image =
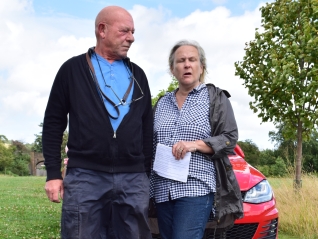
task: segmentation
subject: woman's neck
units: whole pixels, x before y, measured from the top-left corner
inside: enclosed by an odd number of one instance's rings
[[[189,87],[185,87],[181,85],[179,85],[179,89],[177,90],[175,94],[176,94],[176,98],[179,110],[181,109],[189,93],[200,84],[200,82],[194,86]]]

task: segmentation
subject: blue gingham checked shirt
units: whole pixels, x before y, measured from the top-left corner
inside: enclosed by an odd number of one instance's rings
[[[183,141],[192,141],[211,137],[211,128],[209,120],[209,97],[207,88],[205,84],[201,84],[189,93],[180,111],[179,110],[174,92],[170,92],[160,99],[157,106],[154,119],[154,157],[157,143],[172,147],[176,142]],[[186,183],[176,181],[162,177],[152,171],[150,181],[150,196],[155,198],[156,203],[164,202],[169,200],[169,193],[172,200],[182,197],[187,197],[202,196],[214,192],[216,188],[215,183],[215,172],[214,163],[206,158],[201,152],[196,152],[191,155],[188,179]]]

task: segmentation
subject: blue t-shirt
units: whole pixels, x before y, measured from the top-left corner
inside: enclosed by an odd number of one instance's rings
[[[128,67],[127,68],[122,60],[114,61],[113,63],[109,63],[106,59],[97,54],[93,54],[91,59],[99,85],[104,94],[110,99],[117,105],[123,97],[126,92],[131,80],[130,77],[132,75]],[[121,122],[125,115],[129,112],[130,104],[120,105],[118,107],[120,113],[118,118],[116,119],[109,117],[114,131],[116,131]],[[105,106],[108,111],[112,116],[117,117],[118,115],[113,105],[112,105],[103,97],[104,102]],[[132,86],[126,102],[130,102],[132,100],[132,96],[134,87]],[[114,93],[115,92],[119,98],[119,100]],[[106,84],[111,87],[112,88],[107,87]]]

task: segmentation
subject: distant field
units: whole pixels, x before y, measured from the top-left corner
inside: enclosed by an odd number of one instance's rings
[[[302,187],[300,193],[295,192],[293,188],[293,177],[287,178],[270,178],[269,180],[272,186],[277,201],[277,205],[279,212],[279,232],[293,235],[297,238],[306,239],[318,239],[318,214],[317,210],[318,206],[318,176],[310,176],[304,175],[302,178]]]
[[[9,177],[0,175],[0,239],[59,239],[61,204],[57,204],[49,202],[44,192],[45,177]],[[318,206],[318,178],[305,177],[303,180],[303,191],[306,196],[294,195],[292,188],[292,179],[269,179],[272,185],[277,199],[280,216],[279,220],[279,239],[318,239],[318,214],[316,209]]]

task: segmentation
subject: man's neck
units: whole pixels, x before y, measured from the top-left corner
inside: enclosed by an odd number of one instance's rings
[[[119,58],[114,56],[113,56],[110,54],[109,53],[107,50],[103,49],[100,47],[96,46],[95,48],[95,52],[99,55],[105,59],[110,63],[112,63],[117,60],[121,60],[116,58]]]

